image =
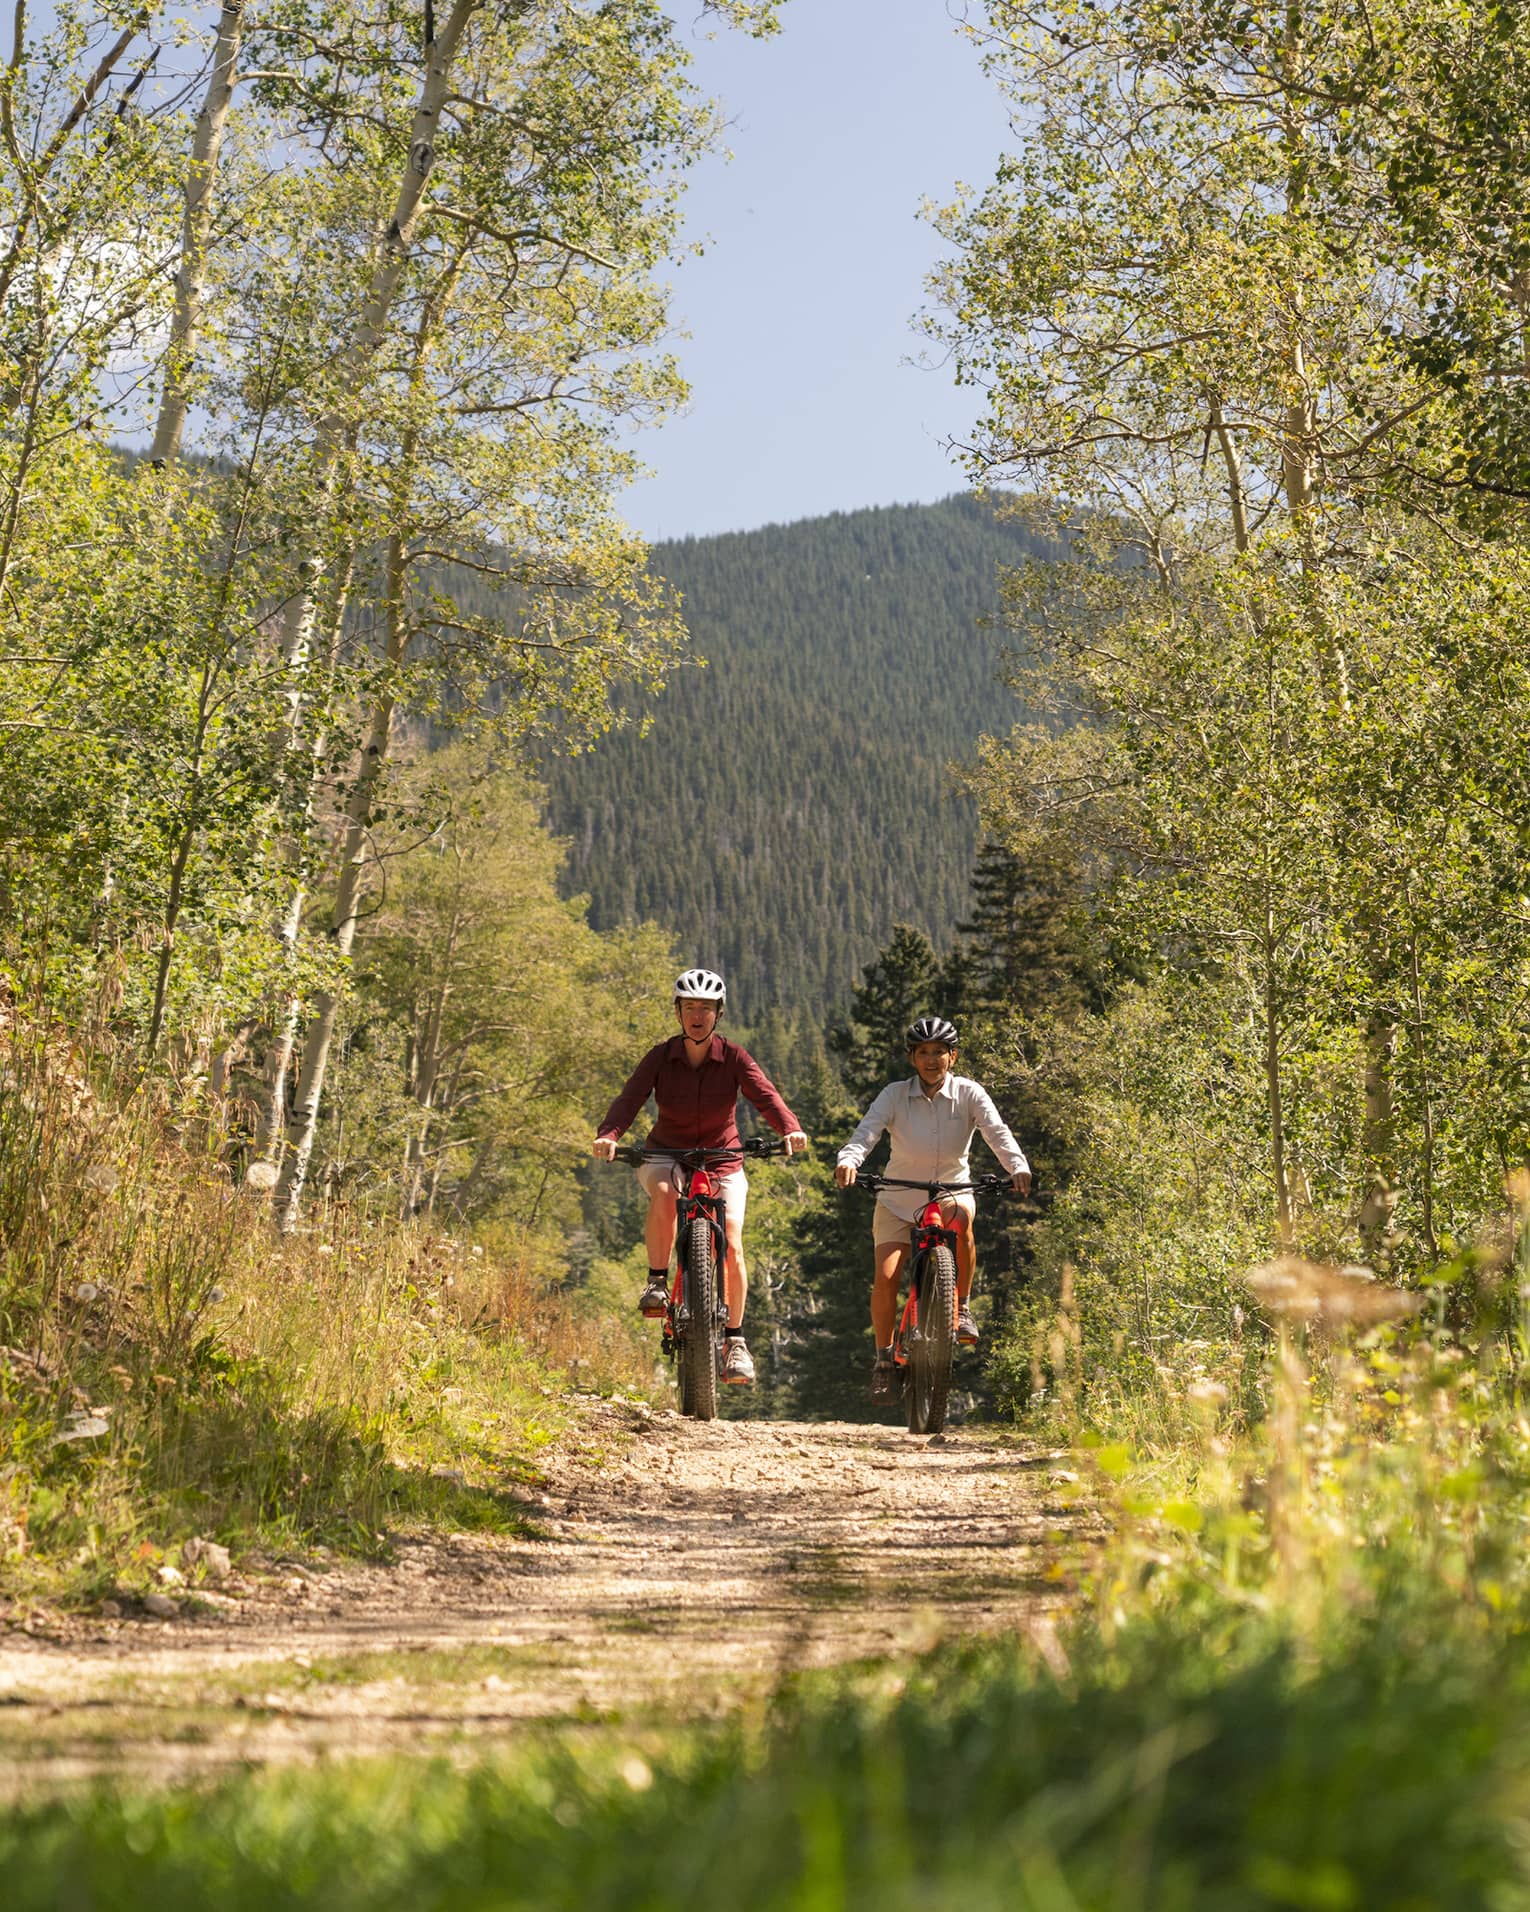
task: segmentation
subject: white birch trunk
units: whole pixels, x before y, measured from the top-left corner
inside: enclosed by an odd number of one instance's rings
[[[1226,470],[1231,518],[1236,551],[1241,555],[1247,552],[1251,541],[1248,522],[1246,490],[1237,442],[1225,419],[1221,403],[1218,399],[1212,404],[1211,421]]]
[[[373,709],[365,748],[347,802],[347,824],[331,936],[335,951],[342,960],[348,959],[354,942],[375,793],[389,752],[395,703],[393,688],[409,640],[403,602],[406,564],[402,538],[397,532],[390,543],[388,559],[388,630],[381,690]],[[296,1223],[316,1132],[328,1059],[341,1003],[339,990],[320,991],[305,1037],[292,1118],[286,1133],[287,1144],[273,1210],[278,1231],[288,1233]],[[283,1100],[273,1095],[270,1125],[274,1137],[279,1132]],[[285,1060],[289,1067],[293,1044],[288,1040]]]
[[[297,740],[304,704],[303,674],[311,649],[318,593],[326,568],[322,537],[349,430],[351,404],[363,385],[387,331],[433,161],[441,110],[449,94],[452,69],[466,24],[483,0],[453,0],[448,18],[429,46],[429,65],[412,121],[409,150],[379,260],[352,337],[340,359],[331,403],[316,430],[310,456],[316,524],[320,534],[301,565],[300,582],[285,610],[280,644],[287,683],[284,719],[288,748]],[[339,1008],[338,998],[325,991],[318,999],[305,1050],[288,1137],[292,1145],[281,1168],[274,1207],[275,1226],[287,1233],[295,1224],[312,1147],[329,1047]],[[354,934],[354,910],[360,882],[351,840],[364,841],[366,824],[349,823],[335,930],[337,946],[347,954]],[[266,1133],[274,1151],[283,1103],[274,1093]],[[350,802],[370,801],[371,786],[364,768]],[[289,1028],[282,1033],[289,1067],[297,1017],[289,1004]],[[300,918],[303,895],[299,881],[293,906]]]
[[[264,1064],[267,1092],[255,1159],[274,1167],[278,1167],[286,1118],[287,1084],[302,1014],[302,999],[291,986],[283,1006],[281,1026]],[[292,886],[276,927],[284,970],[290,971],[295,964],[302,931],[302,915],[308,894],[299,839],[287,838],[282,847],[282,858],[292,871]],[[329,617],[331,671],[336,666],[339,641],[347,606],[354,567],[354,554],[348,555],[341,571]],[[328,738],[322,733],[314,738],[307,771],[308,797],[304,819],[311,820],[314,797]]]
[[[374,707],[362,760],[347,803],[347,829],[332,936],[337,954],[348,960],[353,943],[375,793],[389,753],[395,704],[394,689],[410,639],[404,604],[408,566],[405,530],[418,436],[411,428],[401,446],[395,474],[395,528],[385,563],[387,624],[380,692]],[[274,1214],[278,1231],[285,1233],[295,1227],[317,1127],[329,1054],[341,1004],[338,992],[321,992],[306,1039],[286,1156],[278,1183]],[[419,397],[429,352],[458,283],[467,243],[427,298],[415,339],[410,389]],[[280,1104],[273,1098],[273,1124]]]
[[[301,999],[290,993],[283,1007],[282,1026],[266,1059],[266,1101],[263,1119],[257,1142],[257,1160],[277,1166],[284,1128],[288,1078],[301,1015]],[[294,960],[301,927],[301,914],[306,895],[304,887],[294,886],[278,931],[285,968]]]
[[[422,1112],[418,1129],[412,1137],[406,1159],[406,1178],[400,1218],[409,1220],[420,1208],[431,1134],[436,1118],[436,1091],[440,1073],[445,1010],[452,993],[452,972],[456,947],[462,925],[461,912],[454,912],[442,958],[440,980],[428,1013],[420,1044],[420,1061],[412,1091]]]
[[[0,82],[0,138],[22,193],[22,206],[7,235],[8,245],[0,264],[0,307],[7,302],[24,259],[26,245],[46,206],[43,188],[72,134],[80,125],[103,87],[109,82],[126,52],[152,19],[153,6],[142,7],[101,58],[41,155],[26,155],[14,120],[12,82],[25,65],[25,5],[17,4],[12,56],[5,79]]]
[[[188,379],[195,354],[205,292],[207,255],[213,213],[214,193],[223,139],[234,95],[246,0],[223,0],[208,87],[196,127],[185,188],[180,259],[162,395],[150,455],[154,462],[167,465],[178,456],[189,402]]]

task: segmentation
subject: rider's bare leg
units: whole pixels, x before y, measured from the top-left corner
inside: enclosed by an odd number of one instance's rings
[[[729,1330],[735,1331],[741,1328],[747,1296],[747,1269],[743,1253],[741,1235],[742,1221],[725,1215],[726,1250],[725,1265],[725,1293],[727,1304]]]
[[[890,1241],[876,1244],[874,1251],[875,1277],[872,1292],[872,1321],[878,1348],[885,1348],[893,1342],[898,1312],[899,1280],[908,1245]],[[975,1247],[972,1222],[968,1216],[965,1227],[957,1233],[955,1253],[958,1301],[964,1304],[969,1297],[975,1276]],[[957,1211],[955,1203],[942,1204],[944,1221],[954,1223]]]
[[[876,1243],[874,1247],[874,1279],[871,1294],[871,1317],[877,1347],[880,1351],[892,1345],[896,1330],[900,1278],[903,1265],[909,1251],[908,1244],[892,1240]]]
[[[663,1270],[669,1267],[674,1248],[677,1230],[677,1189],[666,1177],[653,1183],[645,1227],[646,1243],[650,1269]]]
[[[957,1293],[959,1302],[964,1303],[968,1300],[975,1276],[975,1245],[972,1221],[968,1218],[966,1225],[957,1235],[955,1256],[957,1279]]]

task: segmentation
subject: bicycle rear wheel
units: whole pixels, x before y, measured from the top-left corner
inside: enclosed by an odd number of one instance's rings
[[[685,1274],[681,1297],[689,1313],[678,1351],[677,1362],[681,1411],[686,1415],[709,1422],[717,1413],[716,1306],[717,1273],[712,1230],[699,1216],[688,1224],[683,1245]]]
[[[909,1342],[905,1389],[908,1426],[911,1432],[930,1434],[941,1431],[945,1424],[953,1353],[956,1306],[956,1269],[952,1250],[942,1242],[929,1249],[916,1266],[912,1277],[917,1297],[917,1325]]]

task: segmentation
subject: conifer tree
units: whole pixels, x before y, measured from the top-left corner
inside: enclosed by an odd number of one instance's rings
[[[865,1103],[905,1066],[905,1031],[914,1017],[934,1012],[941,970],[928,936],[904,922],[895,927],[891,940],[878,959],[869,965],[853,995],[849,1022],[831,1029],[828,1039],[831,1052],[839,1058],[847,1088]]]
[[[948,765],[969,759],[984,731],[1007,732],[1024,708],[995,674],[997,651],[979,629],[1000,610],[999,569],[1056,554],[1056,545],[972,495],[931,505],[886,507],[654,547],[652,568],[680,593],[692,642],[708,668],[675,674],[654,707],[652,730],[618,729],[588,752],[551,758],[544,770],[555,829],[572,840],[567,889],[591,896],[592,921],[601,926],[651,915],[677,926],[706,926],[742,1010],[754,1019],[772,1002],[841,1017],[864,965],[875,958],[900,920],[920,928],[943,951],[969,906],[968,875],[978,836],[977,804],[952,784]]]
[[[991,836],[979,845],[972,877],[973,908],[970,917],[958,927],[961,941],[947,966],[948,974],[961,976],[963,1006],[970,1010],[1034,1013],[1045,1008],[1064,1009],[1076,1006],[1088,986],[1089,965],[1081,950],[1082,918],[1077,860],[1056,837],[1037,838],[1020,851]]]

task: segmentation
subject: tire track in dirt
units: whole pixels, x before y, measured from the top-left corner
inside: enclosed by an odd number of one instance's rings
[[[548,1462],[531,1539],[465,1534],[401,1538],[390,1564],[289,1565],[195,1618],[90,1624],[50,1638],[0,1634],[0,1748],[11,1754],[12,1789],[109,1769],[165,1777],[220,1764],[467,1742],[514,1734],[532,1723],[716,1714],[768,1692],[786,1672],[921,1651],[947,1636],[1021,1627],[1054,1659],[1051,1615],[1065,1596],[1056,1569],[1086,1546],[1096,1524],[1055,1454],[1019,1447],[981,1429],[924,1439],[887,1427],[829,1423],[695,1422],[624,1401],[592,1407],[577,1442]]]

